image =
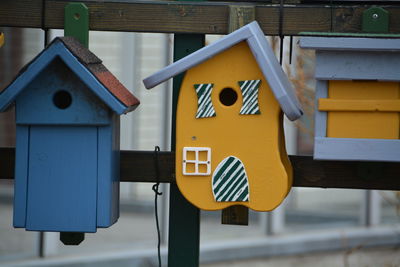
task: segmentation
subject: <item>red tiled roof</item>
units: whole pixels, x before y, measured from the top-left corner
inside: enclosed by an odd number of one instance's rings
[[[139,100],[124,87],[119,81],[111,72],[107,71],[105,72],[97,72],[93,73],[100,82],[107,88],[108,88],[111,93],[123,103],[127,106],[135,106],[139,104]]]
[[[123,86],[117,78],[103,65],[101,60],[95,55],[81,44],[79,41],[72,37],[57,37],[81,63],[97,78],[100,83],[102,83],[107,90],[122,103],[130,109],[128,110],[133,110],[140,102],[127,88]]]

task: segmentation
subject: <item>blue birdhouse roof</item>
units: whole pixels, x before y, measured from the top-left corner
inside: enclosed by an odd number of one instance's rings
[[[134,110],[139,104],[139,100],[126,89],[111,72],[109,72],[100,59],[81,44],[79,41],[72,37],[56,37],[48,46],[20,71],[16,78],[0,93],[0,111],[5,111],[14,101],[21,92],[44,70],[48,67],[51,62],[58,58],[62,60],[71,71],[101,100],[108,105],[111,110],[120,115]]]
[[[254,21],[211,44],[175,62],[143,80],[145,87],[149,89],[189,69],[230,48],[240,42],[246,41],[250,48],[257,62],[259,67],[281,107],[283,111],[291,121],[299,118],[302,114],[302,108],[286,75],[283,71],[267,41],[262,30],[256,21]]]

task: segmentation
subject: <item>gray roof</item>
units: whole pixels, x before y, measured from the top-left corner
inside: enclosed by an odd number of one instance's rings
[[[283,111],[290,120],[295,120],[301,116],[303,112],[295,94],[294,90],[287,77],[280,66],[261,29],[256,21],[254,21],[211,44],[162,69],[156,73],[148,77],[143,80],[145,87],[149,89],[207,60],[242,41],[247,42],[265,78],[273,92]]]
[[[400,65],[400,39],[367,38],[319,37],[301,37],[300,42],[300,47],[317,50],[315,77],[318,80],[368,80],[391,81],[400,81],[400,75],[399,69]]]
[[[349,51],[353,50],[358,51],[400,51],[400,39],[371,38],[348,38],[340,37],[342,38],[334,37],[301,37],[300,42],[300,47],[305,48],[320,50],[331,50],[335,51],[339,50],[344,51],[348,50]]]

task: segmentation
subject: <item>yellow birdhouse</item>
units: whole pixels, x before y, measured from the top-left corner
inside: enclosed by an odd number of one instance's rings
[[[234,205],[242,205],[258,211],[269,211],[278,206],[289,192],[292,184],[292,169],[285,150],[283,126],[283,112],[292,120],[299,118],[302,112],[292,87],[277,60],[257,22],[253,22],[215,42],[172,64],[144,80],[145,87],[150,88],[178,74],[186,71],[181,87],[178,100],[176,124],[176,181],[183,196],[194,205],[203,210],[218,210]]]
[[[400,64],[400,39],[364,38],[353,38],[303,37],[300,43],[301,47],[315,49],[317,50],[316,57],[317,62],[315,76],[317,80],[316,95],[315,138],[314,159],[331,160],[393,161],[400,161],[400,82],[399,68]]]
[[[2,47],[4,43],[4,35],[1,31],[0,33],[0,47]]]

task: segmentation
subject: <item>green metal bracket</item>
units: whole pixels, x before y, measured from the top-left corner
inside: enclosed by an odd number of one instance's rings
[[[200,231],[200,210],[188,202],[181,194],[176,184],[171,184],[170,189],[170,212],[169,217],[168,266],[181,267],[195,267],[199,266],[199,253]],[[201,34],[174,34],[174,62],[190,54],[203,47],[205,42],[205,36]],[[173,79],[173,101],[171,147],[175,152],[175,146],[176,108],[181,84],[184,76],[180,74]]]
[[[371,7],[363,12],[362,21],[362,30],[363,32],[374,33],[387,33],[389,30],[389,12],[384,9],[380,7]]]
[[[354,33],[332,32],[300,32],[299,35],[308,36],[316,36],[339,37],[354,37],[387,38],[399,38],[400,34],[389,34],[389,12],[381,7],[371,7],[363,12],[362,17],[362,23],[361,27],[362,33]]]
[[[70,3],[65,6],[64,15],[65,15],[64,20],[64,36],[72,36],[76,38],[88,49],[89,35],[89,13],[88,9],[85,4],[81,3]]]
[[[176,184],[171,184],[170,189],[170,203],[169,226],[168,255],[168,266],[179,267],[199,267],[199,262],[200,225],[200,210],[187,201],[181,194]],[[203,47],[205,43],[205,34],[174,34],[174,62],[190,54]],[[180,74],[173,78],[172,122],[171,145],[171,149],[175,152],[176,122],[176,114],[177,102],[182,81],[184,75]]]
[[[89,35],[89,21],[88,8],[84,4],[80,3],[70,3],[65,6],[64,13],[65,17],[64,20],[64,36],[71,36],[76,38],[88,49]],[[60,232],[60,241],[65,245],[79,245],[83,241],[85,237],[85,233],[75,232]]]
[[[170,203],[169,226],[168,255],[168,266],[181,267],[199,267],[200,225],[200,210],[187,201],[180,192],[176,184],[170,184]],[[190,54],[204,46],[205,42],[205,35],[201,34],[174,34],[174,62]],[[180,74],[173,78],[172,120],[171,149],[175,152],[176,122],[176,110],[179,93],[184,74]]]

